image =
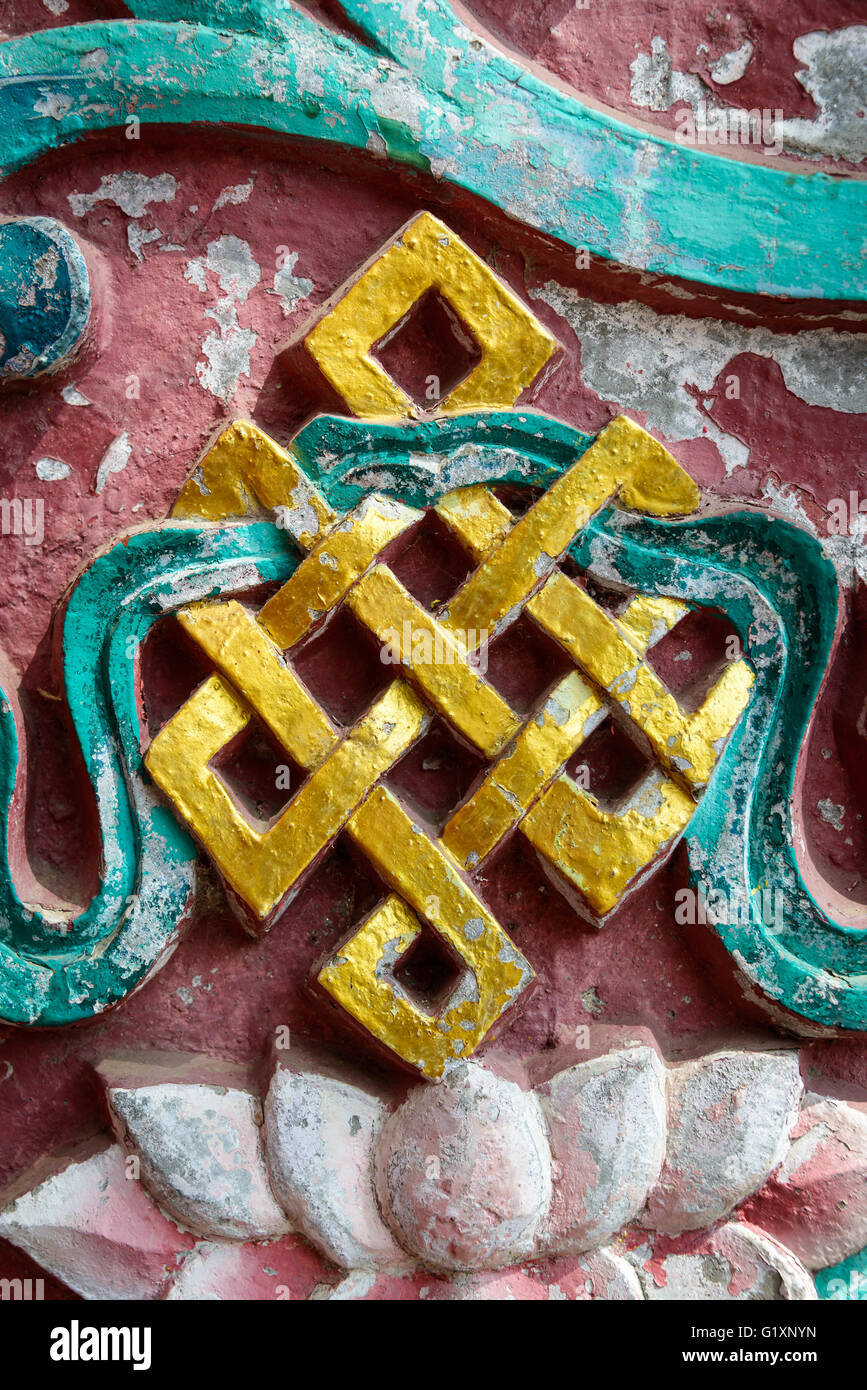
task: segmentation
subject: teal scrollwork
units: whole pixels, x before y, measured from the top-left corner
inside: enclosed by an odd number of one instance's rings
[[[91,306],[91,290],[85,258],[73,237],[54,219],[43,217],[0,219],[0,384],[27,380],[63,368],[76,353],[87,330]]]
[[[791,525],[746,512],[676,523],[651,521],[610,506],[587,526],[573,549],[574,558],[591,572],[645,592],[671,594],[697,606],[724,608],[758,677],[754,696],[685,835],[696,889],[709,897],[721,889],[740,910],[714,927],[752,986],[787,1014],[794,1029],[859,1030],[867,1027],[867,940],[861,923],[833,921],[808,891],[796,860],[791,820],[796,768],[802,740],[833,646],[838,604],[837,576],[816,540]],[[228,527],[174,523],[121,540],[86,570],[68,600],[63,622],[64,677],[70,712],[97,798],[102,834],[103,867],[100,893],[85,913],[71,924],[22,904],[15,891],[9,858],[7,818],[16,787],[17,732],[8,700],[0,722],[3,750],[4,857],[0,879],[0,1016],[17,1023],[61,1024],[87,1017],[122,998],[155,968],[180,928],[193,887],[194,847],[156,798],[141,764],[133,653],[155,619],[194,596],[222,595],[250,585],[251,565],[262,582],[285,579],[298,561],[285,534],[266,521]],[[300,464],[337,509],[349,507],[374,486],[416,506],[428,504],[466,478],[470,450],[473,480],[546,487],[589,445],[589,438],[558,422],[522,411],[461,416],[412,426],[390,426],[322,416],[303,429],[292,446]],[[769,923],[762,909],[762,893],[769,883],[779,892],[784,911]]]
[[[379,153],[429,172],[437,179],[480,196],[518,220],[565,243],[637,268],[742,291],[831,299],[864,299],[865,182],[724,157],[635,128],[554,87],[466,27],[445,0],[342,0],[360,40],[333,32],[281,0],[202,0],[130,0],[135,19],[55,28],[0,44],[0,172],[3,176],[91,131],[123,127],[126,121],[239,126]]]

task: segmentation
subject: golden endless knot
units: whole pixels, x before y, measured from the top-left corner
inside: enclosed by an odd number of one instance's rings
[[[284,505],[284,521],[305,556],[292,576],[255,616],[235,600],[196,603],[179,610],[178,620],[215,666],[211,674],[153,740],[145,758],[151,774],[213,860],[248,916],[262,928],[290,902],[307,875],[340,833],[348,834],[388,887],[388,895],[319,971],[319,984],[378,1040],[432,1079],[471,1053],[530,985],[534,972],[474,890],[467,877],[515,829],[526,837],[579,910],[597,922],[615,907],[629,886],[683,832],[726,739],[748,700],[753,673],[743,659],[729,663],[696,712],[686,714],[645,660],[647,649],[687,612],[676,600],[638,596],[618,620],[604,611],[557,563],[593,514],[616,494],[631,508],[663,517],[693,510],[699,498],[694,483],[657,441],[623,417],[608,426],[589,449],[517,520],[489,489],[477,485],[443,497],[435,510],[475,561],[475,569],[436,615],[415,599],[380,557],[384,549],[425,514],[376,493],[339,516],[289,455],[251,424],[237,423],[224,432],[202,464],[218,495],[221,477],[241,478],[267,506]],[[401,672],[352,728],[338,729],[292,669],[292,650],[344,603],[381,643],[390,643]],[[418,826],[383,779],[427,729],[435,713],[490,764],[486,773],[435,838]],[[575,664],[528,720],[520,718],[482,673],[472,644],[497,635],[522,613],[558,643]],[[308,776],[283,811],[268,824],[255,824],[242,812],[211,762],[256,716]],[[573,754],[611,710],[630,721],[656,762],[628,805],[608,812],[564,771]],[[425,921],[463,968],[452,994],[435,1014],[412,1001],[394,971],[420,933]]]

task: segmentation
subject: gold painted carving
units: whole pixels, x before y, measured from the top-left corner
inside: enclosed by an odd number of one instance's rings
[[[477,568],[436,616],[415,601],[380,557],[384,548],[424,514],[375,494],[344,517],[337,516],[298,467],[251,424],[234,424],[201,464],[228,506],[238,507],[238,494],[225,484],[233,448],[241,455],[233,474],[270,505],[296,508],[295,539],[307,554],[293,575],[254,617],[236,601],[192,603],[177,618],[216,669],[157,735],[145,758],[151,774],[220,869],[235,896],[261,928],[289,902],[335,837],[345,830],[388,885],[390,894],[319,971],[320,985],[378,1040],[433,1079],[473,1051],[530,984],[534,974],[466,878],[515,828],[525,835],[581,912],[600,920],[683,830],[727,734],[747,702],[752,673],[743,660],[729,665],[697,712],[686,716],[644,660],[647,649],[684,615],[685,607],[673,599],[638,597],[614,620],[557,567],[559,559],[594,512],[616,495],[657,516],[691,511],[698,499],[694,484],[660,445],[633,423],[618,418],[518,521],[487,488],[473,487],[441,499],[436,511],[472,555]],[[337,729],[292,670],[291,650],[343,602],[381,642],[392,641],[401,674],[351,730]],[[382,779],[427,728],[435,711],[492,764],[481,783],[449,819],[438,841],[413,823]],[[576,664],[528,721],[520,719],[474,663],[474,644],[500,631],[522,611],[555,640]],[[256,715],[308,776],[287,806],[271,825],[254,824],[243,814],[211,763]],[[658,762],[627,807],[608,813],[564,772],[566,763],[612,708],[637,729]],[[439,935],[462,972],[451,997],[433,1014],[415,1003],[395,977],[395,967],[419,935],[422,922]],[[402,640],[406,632],[427,634],[428,645]],[[440,659],[419,657],[419,645]]]
[[[425,211],[406,225],[387,249],[380,252],[348,288],[341,289],[314,329],[305,336],[303,343],[325,376],[357,416],[399,418],[418,414],[415,403],[386,372],[372,353],[375,345],[396,331],[425,293],[436,289],[474,336],[482,353],[480,363],[437,407],[441,414],[508,406],[530,385],[559,347],[555,339],[479,257],[439,220]]]
[[[218,521],[273,508],[305,557],[291,577],[254,617],[236,601],[194,603],[180,610],[178,620],[213,663],[214,671],[154,739],[145,757],[150,773],[221,871],[251,925],[260,931],[294,896],[319,858],[342,832],[348,835],[387,886],[387,896],[320,969],[320,986],[382,1044],[433,1080],[471,1054],[532,983],[534,972],[472,888],[467,876],[516,830],[526,838],[577,910],[599,923],[682,832],[749,695],[753,674],[744,660],[729,663],[697,711],[686,715],[646,661],[647,652],[688,610],[675,598],[638,596],[614,619],[558,563],[590,518],[616,495],[627,508],[661,517],[690,513],[700,500],[694,483],[661,444],[620,416],[518,520],[484,484],[442,496],[434,510],[473,560],[474,571],[435,615],[413,598],[381,557],[390,543],[420,521],[424,513],[377,494],[345,516],[338,516],[290,454],[247,421],[224,429],[177,500],[172,515]],[[477,368],[438,406],[441,412],[511,406],[556,352],[558,344],[530,312],[447,227],[423,212],[328,305],[303,344],[356,415],[406,418],[416,413],[413,403],[376,360],[374,351],[431,289],[440,293],[475,336],[483,354]],[[294,672],[291,651],[343,604],[384,645],[401,673],[351,729],[337,729]],[[436,838],[415,824],[385,782],[391,768],[426,731],[435,713],[490,763],[488,770]],[[575,665],[525,721],[482,674],[477,653],[523,613],[561,647]],[[213,764],[255,716],[307,775],[285,809],[268,824],[254,823],[241,811]],[[628,803],[608,811],[565,770],[583,743],[608,716],[629,727],[652,765]],[[410,997],[395,972],[427,923],[459,969],[457,984],[439,1007],[427,1010]]]

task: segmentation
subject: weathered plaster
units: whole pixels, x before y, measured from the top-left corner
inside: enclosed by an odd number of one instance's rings
[[[210,243],[205,256],[189,261],[183,275],[203,293],[208,293],[208,274],[215,275],[223,294],[213,306],[204,310],[205,317],[210,318],[217,324],[217,329],[208,333],[203,340],[202,349],[207,360],[196,363],[196,371],[203,388],[225,402],[230,401],[237,389],[241,377],[250,375],[250,355],[257,342],[257,335],[251,328],[242,328],[238,319],[238,305],[244,303],[261,278],[261,269],[253,258],[248,243],[236,237],[224,236]]]
[[[176,179],[168,173],[149,177],[131,169],[117,175],[103,176],[97,189],[89,193],[75,192],[68,195],[68,201],[74,215],[80,218],[98,203],[106,201],[115,205],[132,218],[141,218],[152,203],[164,203],[173,200],[177,191]]]
[[[222,420],[222,402],[201,386],[194,370],[197,356],[203,356],[188,324],[195,324],[208,293],[209,303],[224,297],[224,287],[206,270],[205,289],[184,279],[184,264],[207,259],[206,241],[234,235],[248,244],[263,273],[240,315],[259,338],[250,354],[249,375],[240,374],[231,410],[253,413],[283,441],[290,438],[311,401],[295,383],[292,363],[274,361],[274,350],[286,335],[283,313],[303,311],[308,294],[314,303],[327,296],[359,259],[359,247],[371,248],[417,208],[392,186],[372,187],[367,165],[349,177],[323,172],[317,185],[307,151],[271,162],[260,146],[235,152],[213,145],[203,131],[195,160],[176,150],[176,163],[166,158],[153,127],[141,148],[121,140],[104,157],[156,177],[169,167],[178,183],[176,198],[145,208],[140,221],[103,197],[72,227],[111,259],[110,275],[98,283],[111,326],[112,353],[105,355],[105,340],[75,368],[76,387],[45,387],[48,412],[32,398],[8,402],[7,430],[12,461],[7,483],[46,501],[46,564],[19,563],[23,541],[3,537],[9,580],[6,632],[23,669],[29,663],[47,625],[49,609],[83,560],[129,521],[160,520],[210,429]],[[213,1050],[216,1038],[233,1055],[250,1057],[269,1026],[287,1021],[301,1030],[329,1034],[336,1028],[319,1004],[311,1004],[302,986],[312,960],[326,941],[336,944],[363,892],[337,856],[328,883],[318,883],[296,902],[291,920],[265,942],[239,944],[219,895],[204,878],[196,928],[144,991],[127,1000],[118,1016],[104,1015],[96,1029],[67,1034],[66,1062],[61,1070],[50,1033],[19,1038],[9,1029],[0,1071],[4,1104],[16,1122],[10,1124],[2,1161],[9,1172],[21,1168],[36,1153],[75,1133],[75,1126],[98,1123],[83,1075],[100,1038],[123,1039],[130,1034]],[[680,1062],[709,1028],[724,1031],[748,1022],[761,1030],[766,1026],[741,995],[731,990],[724,958],[700,969],[691,953],[696,929],[676,933],[669,922],[673,888],[688,882],[684,854],[640,890],[622,921],[613,920],[603,934],[578,932],[531,865],[513,861],[485,887],[503,919],[516,918],[538,952],[540,983],[525,1012],[504,1036],[510,1052],[528,1044],[572,1046],[576,1027],[599,1019],[653,1018],[670,1056]],[[857,532],[847,538],[823,536],[815,500],[825,501],[829,476],[839,491],[861,486],[855,455],[847,444],[854,406],[831,404],[821,394],[838,389],[832,373],[821,381],[821,352],[808,354],[806,387],[791,359],[783,375],[791,396],[768,395],[773,379],[759,375],[739,417],[705,406],[666,415],[663,400],[666,379],[688,399],[687,382],[707,401],[715,393],[691,378],[687,328],[670,379],[663,373],[652,393],[651,409],[632,403],[643,398],[623,364],[609,377],[597,354],[591,369],[596,387],[574,367],[574,346],[562,372],[545,382],[538,405],[593,434],[618,405],[668,422],[655,426],[672,445],[678,438],[702,447],[696,416],[711,408],[719,418],[716,429],[721,436],[707,451],[729,449],[729,463],[738,441],[758,468],[780,471],[760,479],[754,501],[763,509],[790,516],[797,526],[816,527],[844,586],[863,568],[863,545]],[[426,1274],[389,1281],[389,1276],[347,1275],[340,1286],[310,1246],[298,1278],[296,1236],[246,1255],[247,1246],[210,1242],[184,1263],[187,1292],[169,1296],[228,1296],[239,1288],[267,1298],[276,1277],[299,1298],[318,1284],[320,1297],[343,1286],[341,1297],[539,1297],[537,1282],[518,1270],[451,1283]],[[419,501],[434,496],[452,478],[466,482],[496,475],[490,452],[415,452],[411,471],[359,462],[345,473],[346,487],[416,488]],[[846,774],[857,763],[859,741],[838,716],[838,746],[829,711],[820,712],[825,782],[809,779],[810,804],[844,807],[843,828],[857,837],[857,803]],[[535,254],[535,242],[520,241],[518,232],[491,210],[453,206],[464,236],[519,288],[520,260],[515,248]],[[707,295],[701,299],[703,316],[775,316],[786,324],[786,334],[767,333],[767,353],[753,346],[734,350],[779,362],[779,342],[811,322],[788,306]],[[86,168],[63,186],[63,162],[43,161],[38,170],[38,207],[70,222],[66,188],[94,189],[87,146],[63,154],[72,169]],[[637,1274],[617,1254],[595,1264],[593,1276],[575,1260],[552,1273],[558,1297],[585,1297],[594,1277],[617,1279],[631,1297],[642,1296]],[[178,892],[170,904],[146,895],[125,961],[129,980],[141,979],[142,962],[165,946],[161,922],[182,900]],[[804,1050],[819,1069],[827,1068],[859,1094],[863,1077],[862,1045],[840,1037]],[[673,292],[696,297],[699,287],[659,287],[650,279],[607,278],[594,260],[594,274],[603,277],[605,296],[626,298],[637,290],[660,320]],[[812,1190],[828,1194],[825,1205],[810,1197],[810,1222],[824,1221],[822,1257],[843,1259],[847,1233],[844,1222],[840,1241],[830,1216],[830,1201],[849,1200],[836,1177],[827,1183],[824,1169]],[[96,499],[93,480],[111,442],[126,431],[134,449],[127,469],[106,479],[106,486]],[[50,818],[42,811],[42,842],[61,845],[63,808],[76,794],[65,765],[59,794],[52,794]],[[32,670],[33,703],[54,715],[62,686],[37,658]],[[741,79],[709,78],[732,89],[723,99],[739,100],[742,82],[769,81],[767,51],[759,41]],[[201,580],[181,578],[154,596],[151,602],[170,612],[176,601],[208,596]],[[597,534],[594,553],[600,574],[629,579],[628,566],[615,544]],[[701,63],[740,52],[745,42],[739,6],[725,41],[712,46]],[[33,94],[53,126],[71,110],[67,91]],[[39,723],[38,765],[63,756],[55,726]],[[642,347],[638,327],[612,323],[614,339],[630,360]],[[273,248],[287,239],[293,250],[285,261],[289,271],[282,294],[279,270],[270,289]],[[237,567],[237,589],[276,576],[274,565]],[[9,185],[12,205],[18,213],[33,211],[32,193],[24,179]],[[142,373],[142,399],[127,399],[118,362]],[[87,846],[87,806],[81,815],[72,812],[81,861],[92,857]],[[606,80],[611,76],[615,45],[594,45],[594,61]],[[69,469],[62,483],[40,477],[37,464],[48,459]],[[71,988],[78,1007],[87,1007],[91,972],[83,971]],[[153,827],[156,863],[171,840],[167,818]],[[394,148],[393,132],[369,131],[366,144],[382,153]],[[770,1257],[758,1287],[765,1297],[781,1286]],[[750,1252],[723,1253],[717,1267],[730,1276]],[[592,358],[593,320],[588,312],[580,342],[584,359]],[[217,211],[204,236],[186,209]],[[646,330],[658,352],[665,352],[664,327],[648,319]],[[542,284],[573,284],[564,259]],[[827,707],[836,702],[844,669],[830,673]],[[513,482],[531,475],[516,453],[508,469]],[[768,634],[768,609],[757,615],[760,656]],[[102,761],[98,781],[102,806],[112,786]],[[443,214],[433,184],[421,184],[433,211]],[[96,601],[115,611],[118,590],[102,591]],[[698,1252],[698,1278],[719,1252]],[[444,80],[454,89],[458,65],[451,54]],[[251,182],[250,168],[269,171],[258,176],[249,197],[236,200]],[[134,625],[123,628],[117,646],[140,635]],[[700,357],[705,354],[704,325],[692,342]],[[857,659],[848,680],[854,697],[860,680]],[[702,595],[710,601],[720,575],[709,577]],[[814,811],[833,841],[844,835]],[[675,66],[686,71],[683,55],[669,42]],[[782,1008],[773,1016],[783,1029],[792,1021]],[[151,223],[155,211],[166,231],[158,238]],[[807,1141],[815,1158],[828,1138]],[[209,992],[195,982],[213,977],[219,986]],[[734,783],[734,798],[748,796],[745,782]],[[725,496],[721,489],[707,492],[712,507]],[[814,395],[811,417],[796,408]],[[758,755],[759,743],[745,745],[744,758]],[[630,246],[648,247],[647,228]],[[694,17],[684,16],[683,31],[692,36]],[[172,315],[155,313],[154,306],[175,305]],[[154,808],[141,798],[143,824]],[[724,580],[725,598],[742,599]],[[745,473],[736,467],[732,476],[733,490]],[[3,1273],[14,1253],[3,1247]],[[775,418],[767,419],[768,400],[773,398]],[[341,218],[328,218],[331,206],[340,207]],[[735,1288],[752,1287],[739,1273]],[[669,1260],[685,1258],[685,1251],[670,1252]],[[855,323],[835,315],[837,327]],[[690,468],[697,451],[681,458]],[[803,1229],[788,1238],[808,1240]],[[204,570],[215,556],[201,555]],[[797,487],[787,486],[797,467]],[[549,308],[548,327],[558,332]]]
[[[729,474],[749,463],[749,449],[738,439],[721,430],[708,415],[708,397],[727,364],[740,353],[749,352],[772,359],[780,366],[788,389],[807,403],[855,413],[867,413],[867,378],[864,371],[864,348],[861,336],[821,328],[786,334],[720,320],[661,313],[637,301],[614,304],[599,303],[582,296],[577,290],[550,282],[529,293],[549,305],[566,320],[581,343],[582,380],[604,400],[618,400],[645,414],[648,427],[661,431],[670,440],[709,438],[719,449]]]
[[[227,100],[237,101],[246,122],[327,140],[367,149],[371,130],[384,140],[388,153],[495,201],[510,214],[565,240],[629,264],[768,292],[858,297],[858,252],[852,233],[861,196],[858,184],[843,184],[829,199],[824,185],[751,163],[717,159],[629,129],[555,90],[474,35],[442,1],[417,12],[411,29],[395,0],[347,0],[346,13],[391,57],[374,56],[291,10],[251,12],[237,4],[219,6],[219,23],[237,25],[230,39],[208,27],[173,30],[148,18],[187,11],[155,0],[137,0],[142,23],[85,26],[12,41],[0,51],[9,101],[32,100],[34,85],[53,106],[37,125],[18,125],[7,172],[82,130],[122,124],[133,108],[118,97],[118,88],[149,86],[149,100],[136,107],[137,119],[155,120],[167,104],[174,120],[224,120]],[[832,219],[836,230],[820,242],[826,264],[818,278],[803,253]],[[85,75],[80,71],[83,54],[104,54]],[[197,15],[217,20],[217,12],[199,8]],[[700,180],[705,196],[692,196]]]
[[[795,75],[819,108],[815,118],[784,117],[780,107],[768,112],[766,143],[773,153],[778,153],[777,141],[784,150],[815,158],[822,156],[857,164],[867,158],[867,129],[863,113],[867,99],[867,26],[856,25],[830,33],[816,31],[794,40],[794,55],[803,65]],[[696,116],[699,137],[706,127],[706,113],[724,113],[735,109],[718,100],[713,88],[694,72],[684,72],[674,68],[665,38],[656,34],[649,53],[639,53],[631,65],[631,98],[635,107],[667,112],[679,103],[686,103]],[[725,85],[743,77],[753,49],[748,42],[740,49],[723,57],[710,72],[715,82]]]

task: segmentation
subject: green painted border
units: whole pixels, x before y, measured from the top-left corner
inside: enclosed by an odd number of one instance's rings
[[[653,522],[610,508],[588,526],[572,552],[579,563],[642,591],[672,593],[699,604],[725,607],[758,674],[754,697],[685,836],[696,885],[707,893],[723,888],[743,906],[743,922],[715,927],[749,981],[794,1016],[823,1029],[867,1029],[867,942],[863,929],[834,922],[818,906],[803,883],[794,854],[790,808],[798,754],[834,641],[839,597],[836,575],[817,540],[787,523],[749,512],[680,523]],[[287,576],[294,564],[285,536],[263,523],[232,528],[169,526],[121,541],[86,570],[70,597],[63,628],[65,677],[71,714],[100,803],[105,868],[102,890],[94,904],[61,939],[50,921],[22,907],[8,878],[0,887],[0,933],[12,951],[49,963],[100,946],[118,929],[118,914],[130,896],[141,891],[146,831],[156,812],[137,813],[125,794],[121,762],[134,786],[141,781],[133,666],[127,654],[158,614],[168,609],[178,583],[182,603],[195,582],[218,594],[249,583],[250,564],[263,579]],[[421,506],[463,483],[482,480],[546,486],[588,446],[590,438],[558,422],[527,411],[467,415],[415,425],[378,425],[322,416],[303,429],[292,446],[304,471],[317,480],[332,504],[343,511],[375,488]],[[91,992],[62,1004],[50,992],[38,1005],[29,987],[0,995],[0,1015],[15,1021],[64,1022],[87,1015],[104,996],[106,956],[103,952]],[[782,924],[770,930],[761,920],[757,896],[768,883],[786,895]],[[4,738],[5,805],[10,801],[15,779],[16,749],[11,713],[0,725]],[[160,915],[166,940],[177,927],[179,895]],[[169,835],[170,850],[186,864],[193,858]],[[155,841],[156,876],[165,848]],[[159,812],[160,835],[166,836],[165,815]],[[127,991],[122,983],[113,988],[113,999]]]
[[[91,306],[90,282],[85,260],[76,242],[64,226],[53,218],[38,217],[0,219],[0,317],[0,330],[6,329],[5,341],[0,349],[0,381],[19,381],[55,371],[72,356],[82,340],[88,324]],[[21,291],[36,288],[33,277],[33,264],[51,246],[56,247],[60,260],[53,285],[38,287],[33,305],[21,309]],[[23,350],[30,350],[34,359],[29,367],[11,371],[8,363]],[[17,337],[8,335],[10,326]]]
[[[794,1016],[825,1029],[867,1028],[867,936],[823,914],[803,884],[792,847],[791,796],[801,741],[833,647],[839,594],[836,576],[818,541],[787,523],[749,512],[676,523],[647,520],[610,507],[593,519],[571,551],[576,561],[601,577],[725,610],[742,638],[757,678],[752,700],[685,835],[694,885],[706,891],[721,884],[745,904],[744,924],[715,928],[750,982]],[[0,1019],[19,1024],[53,1026],[83,1021],[123,999],[157,970],[179,936],[194,890],[196,847],[158,798],[143,768],[136,697],[136,651],[154,621],[194,597],[217,596],[288,577],[298,561],[284,532],[265,521],[227,527],[176,523],[126,536],[94,561],[72,589],[63,618],[62,644],[67,701],[97,802],[103,854],[99,892],[86,912],[60,929],[56,916],[21,903],[10,869],[9,812],[16,791],[18,748],[15,713],[0,693]],[[374,488],[421,506],[464,482],[487,481],[546,487],[588,447],[591,438],[547,417],[514,411],[467,415],[414,425],[377,425],[335,417],[319,417],[301,431],[291,448],[335,508],[346,509]],[[819,1278],[820,1294],[827,1298],[861,1297],[864,1254]],[[768,880],[786,887],[783,930],[766,930],[756,893]]]
[[[100,889],[88,908],[72,922],[23,904],[17,892],[10,863],[9,817],[17,780],[20,728],[12,702],[0,695],[0,1017],[14,1024],[54,1026],[83,1021],[122,1000],[158,968],[178,937],[193,897],[196,850],[194,843],[156,796],[143,770],[136,693],[136,653],[153,622],[195,593],[203,597],[250,585],[251,569],[263,582],[287,578],[297,562],[289,552],[285,536],[268,523],[235,528],[206,529],[177,524],[125,537],[93,562],[74,586],[63,617],[63,671],[69,712],[95,794],[101,839]]]
[[[867,185],[863,180],[787,170],[684,147],[585,106],[479,38],[458,19],[445,0],[344,0],[344,8],[371,46],[334,33],[278,0],[130,1],[138,19],[50,29],[0,45],[0,168],[5,175],[91,131],[116,128],[132,115],[147,123],[234,125],[372,151],[431,172],[437,179],[479,195],[529,227],[624,265],[735,290],[788,296],[859,300],[866,297]],[[48,93],[58,116],[39,115],[34,108]]]

